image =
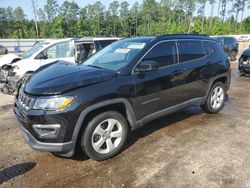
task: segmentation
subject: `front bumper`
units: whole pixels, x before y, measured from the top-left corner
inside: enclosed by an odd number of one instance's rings
[[[6,94],[15,94],[15,93],[17,90],[19,86],[23,80],[23,78],[19,76],[8,76],[4,75],[6,76],[1,76],[0,81],[0,83],[3,83],[4,84],[2,88],[1,89],[2,92]]]
[[[239,66],[239,70],[245,72],[250,72],[250,64],[245,64],[241,63]]]
[[[6,83],[7,82],[8,72],[8,71],[0,68],[0,83]]]
[[[66,113],[62,113],[54,112],[56,113],[48,112],[44,112],[40,110],[34,110],[26,111],[22,106],[16,98],[15,100],[15,105],[13,111],[17,119],[19,126],[21,129],[23,137],[27,143],[32,149],[42,151],[54,152],[62,156],[71,157],[74,153],[75,146],[75,142],[72,138],[71,132],[73,132],[75,122],[72,120],[68,122],[66,118],[68,114],[68,116],[72,117],[70,110]],[[33,124],[50,125],[54,124],[57,123],[61,125],[61,127],[56,138],[44,138],[39,136],[32,126]]]
[[[19,127],[20,127],[22,131],[22,135],[27,144],[33,149],[35,150],[51,152],[56,152],[64,154],[65,153],[71,153],[72,149],[74,146],[75,145],[71,142],[63,143],[49,143],[41,142],[37,140],[33,137],[31,133],[29,133],[19,122]]]

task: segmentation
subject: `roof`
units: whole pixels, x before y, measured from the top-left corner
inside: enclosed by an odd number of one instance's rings
[[[160,35],[156,36],[156,38],[161,39],[191,39],[189,38],[194,39],[207,39],[211,38],[207,35],[197,34],[167,34],[163,35]]]
[[[147,41],[147,42],[155,40],[170,40],[175,39],[173,40],[184,39],[191,39],[208,40],[214,41],[216,40],[206,35],[194,34],[167,34],[165,35],[149,36],[145,36],[129,38],[124,39],[122,40],[127,40],[141,42]]]
[[[49,39],[41,42],[57,43],[64,42],[65,42],[73,40],[73,38],[68,38],[64,39]]]
[[[122,38],[114,37],[83,37],[75,40],[78,42],[84,42],[85,41],[90,42],[91,40],[91,42],[95,41],[106,40],[118,40]]]

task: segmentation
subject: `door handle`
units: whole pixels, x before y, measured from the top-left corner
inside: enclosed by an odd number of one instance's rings
[[[182,70],[176,70],[172,73],[175,75],[179,75],[182,74],[185,70],[184,69]]]

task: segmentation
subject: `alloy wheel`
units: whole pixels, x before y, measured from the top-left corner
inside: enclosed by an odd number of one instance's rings
[[[213,109],[219,109],[223,104],[224,99],[225,95],[222,87],[219,86],[215,87],[215,88],[212,93],[210,103],[211,101],[211,105]]]
[[[98,124],[93,133],[91,141],[93,149],[97,152],[101,154],[106,154],[111,152],[115,150],[119,145],[122,139],[123,133],[123,129],[121,124],[118,120],[114,119],[107,119]]]

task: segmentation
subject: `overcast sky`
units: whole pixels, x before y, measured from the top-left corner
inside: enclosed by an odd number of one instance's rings
[[[2,7],[6,8],[9,6],[13,8],[15,8],[19,6],[23,8],[25,13],[29,19],[33,18],[31,0],[0,0],[0,7]],[[96,1],[94,0],[75,0],[76,3],[81,7],[83,7],[89,4],[92,4]],[[46,4],[47,0],[36,0],[37,5],[39,8],[43,8],[44,4]],[[106,9],[109,5],[109,4],[114,0],[104,0],[100,1],[106,6]],[[143,0],[127,0],[127,2],[131,5],[136,2],[138,2],[141,4]],[[210,6],[208,2],[206,6],[206,12],[205,10],[207,17],[210,13]],[[217,15],[218,4],[218,0],[216,0],[215,9],[214,15]],[[245,13],[244,17],[250,16],[250,10],[246,10]],[[230,3],[227,4],[227,8],[230,9],[231,9],[232,5],[231,1]],[[64,1],[65,0],[57,0],[57,2],[61,5]],[[124,0],[123,1],[119,1],[119,2],[123,2]],[[69,0],[67,1],[71,1],[73,0]],[[158,2],[161,0],[157,0]]]

